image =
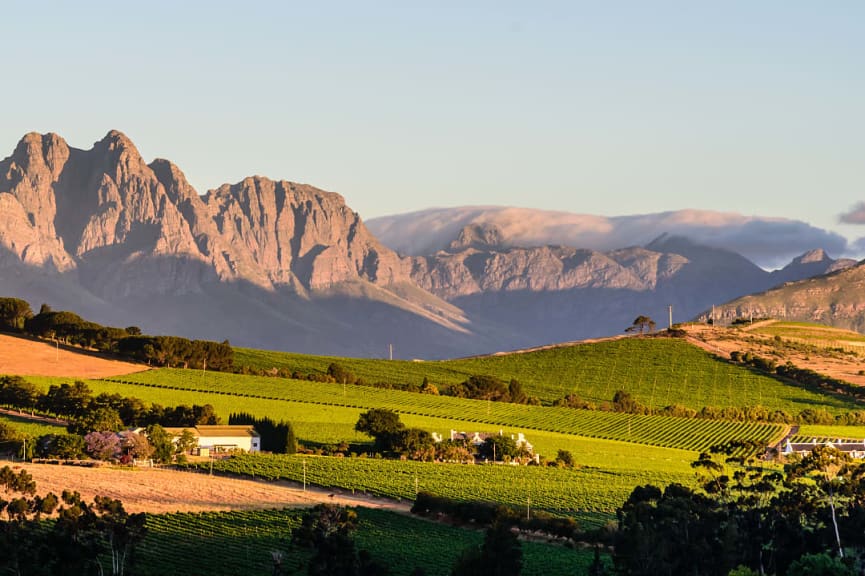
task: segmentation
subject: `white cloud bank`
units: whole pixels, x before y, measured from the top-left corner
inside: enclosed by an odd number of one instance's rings
[[[439,208],[372,219],[366,225],[385,244],[404,254],[425,255],[447,246],[464,226],[471,224],[492,224],[498,227],[508,245],[525,246],[559,244],[605,251],[624,247],[647,244],[663,233],[686,236],[697,242],[738,252],[764,268],[782,267],[793,258],[811,249],[822,248],[834,259],[848,254],[849,249],[865,248],[865,242],[860,246],[850,246],[843,236],[797,220],[749,216],[736,213],[695,210],[684,210],[651,214],[609,217],[520,208],[475,206],[471,207]],[[865,205],[862,205],[862,217],[865,224]]]

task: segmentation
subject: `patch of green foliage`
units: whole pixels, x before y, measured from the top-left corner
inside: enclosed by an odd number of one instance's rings
[[[29,438],[33,438],[47,434],[66,434],[66,426],[41,422],[17,416],[5,414],[0,414],[0,422],[5,424],[18,433]]]
[[[138,559],[136,573],[145,576],[168,576],[194,574],[207,574],[215,576],[233,576],[237,574],[269,576],[273,573],[272,551],[284,551],[283,566],[292,571],[302,559],[302,551],[289,551],[290,530],[300,525],[303,509],[283,510],[149,515],[147,520],[148,534],[136,551]],[[407,575],[420,566],[428,576],[445,576],[464,547],[482,543],[482,532],[461,529],[380,510],[357,508],[359,524],[355,537],[358,548],[369,550],[374,560],[389,566],[391,576]],[[592,552],[526,541],[522,546],[524,566],[522,574],[530,576],[578,574],[585,573],[592,559]]]

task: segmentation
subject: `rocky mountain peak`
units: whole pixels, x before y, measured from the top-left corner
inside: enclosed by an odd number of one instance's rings
[[[813,249],[793,259],[791,264],[806,264],[827,262],[832,261],[823,249]]]
[[[462,251],[471,248],[479,250],[486,250],[502,248],[504,244],[502,233],[497,226],[490,224],[473,223],[465,226],[460,231],[458,237],[449,244],[448,251],[453,253]]]

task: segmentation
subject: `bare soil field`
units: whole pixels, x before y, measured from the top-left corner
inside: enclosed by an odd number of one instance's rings
[[[94,379],[133,373],[147,370],[148,366],[103,358],[89,353],[73,351],[44,342],[0,334],[0,374],[67,377],[87,379]]]
[[[839,354],[826,350],[801,351],[788,347],[779,347],[772,337],[754,332],[758,327],[770,325],[776,321],[769,320],[754,324],[753,328],[737,329],[695,324],[684,326],[690,342],[712,353],[728,358],[732,351],[748,352],[760,356],[773,359],[782,364],[788,361],[800,368],[806,368],[825,375],[854,384],[865,386],[865,374],[859,374],[865,367],[862,356]],[[835,329],[826,327],[827,334]]]
[[[42,495],[52,491],[59,496],[64,489],[78,491],[87,501],[98,495],[121,499],[127,511],[156,513],[239,510],[297,506],[304,507],[323,502],[387,509],[408,513],[412,503],[375,498],[360,494],[355,495],[308,487],[306,491],[296,485],[285,482],[270,482],[231,478],[198,473],[152,468],[124,468],[102,467],[92,468],[64,465],[21,463],[12,464],[16,471],[23,469],[32,475],[37,485],[37,492]]]

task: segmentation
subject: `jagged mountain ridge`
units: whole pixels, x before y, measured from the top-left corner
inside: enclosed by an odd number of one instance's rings
[[[449,341],[444,334],[469,334],[463,314],[455,307],[410,285],[410,264],[379,243],[339,195],[302,184],[251,177],[198,196],[178,167],[165,159],[146,164],[130,140],[114,130],[88,150],[73,149],[57,134],[26,134],[11,156],[0,162],[0,288],[6,294],[29,298],[50,297],[52,306],[80,310],[101,323],[140,324],[157,333],[173,332],[196,337],[233,338],[250,345],[327,351],[328,342],[335,342],[333,350],[368,354],[385,346],[365,333],[381,326],[383,341],[401,337],[423,351],[423,343],[415,335],[431,332],[444,342],[437,351],[456,350],[460,340]],[[382,310],[395,310],[404,325],[395,326]],[[258,320],[242,331],[244,314],[251,314]],[[282,334],[287,326],[296,331],[291,335]]]
[[[199,196],[176,166],[163,159],[146,164],[128,137],[114,130],[87,151],[70,148],[58,135],[27,134],[10,157],[0,163],[0,191],[9,223],[3,229],[17,231],[2,244],[25,262],[67,271],[92,261],[128,261],[154,255],[180,256],[206,264],[221,282],[242,278],[266,289],[285,284],[300,290],[359,279],[381,285],[409,279],[400,259],[368,233],[357,214],[349,210],[341,196],[305,185],[252,177]],[[193,279],[180,277],[182,284],[168,288],[195,291]]]
[[[659,319],[668,317],[669,306],[673,306],[676,320],[690,319],[715,302],[725,302],[736,296],[764,290],[779,283],[779,278],[802,278],[850,265],[850,261],[834,261],[823,252],[804,255],[780,271],[767,272],[740,255],[726,250],[699,245],[685,238],[663,234],[645,247],[633,247],[605,252],[561,246],[526,248],[512,247],[503,233],[492,225],[471,224],[463,228],[447,248],[430,256],[413,258],[412,279],[423,288],[461,307],[472,317],[494,323],[506,316],[508,328],[526,344],[538,341],[587,337],[616,333],[633,319],[637,310]]]
[[[0,292],[79,311],[106,324],[138,324],[152,332],[230,340],[241,345],[335,354],[380,355],[395,341],[399,356],[437,357],[469,354],[616,333],[640,312],[662,318],[669,304],[675,305],[678,318],[742,294],[771,286],[771,276],[737,254],[698,245],[678,237],[661,237],[649,245],[602,252],[565,246],[518,247],[496,226],[472,224],[463,228],[442,251],[426,256],[400,256],[378,241],[340,195],[306,185],[255,176],[199,195],[171,161],[159,159],[147,164],[127,136],[114,130],[88,150],[72,148],[56,134],[27,134],[10,156],[0,162]],[[785,273],[792,278],[807,266],[809,274],[837,264],[823,254],[794,263]]]

